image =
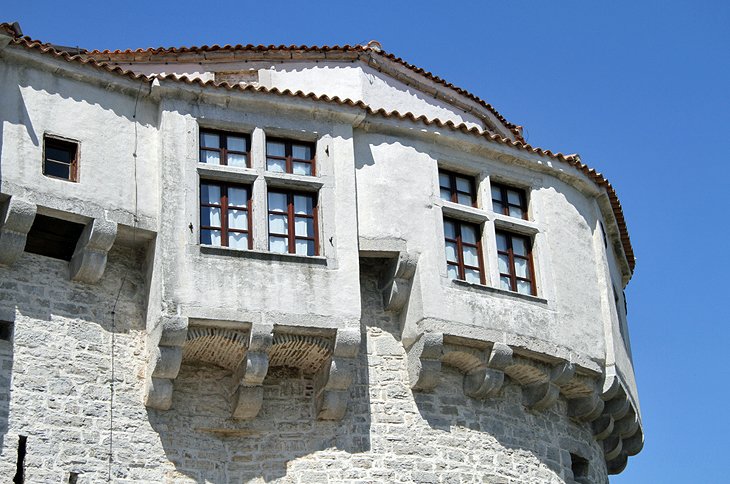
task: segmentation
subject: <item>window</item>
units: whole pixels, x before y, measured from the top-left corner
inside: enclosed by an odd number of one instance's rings
[[[498,268],[500,276],[500,288],[528,295],[536,295],[534,273],[531,250],[531,243],[530,238],[503,231],[496,231],[498,259]]]
[[[286,173],[301,175],[315,175],[315,161],[314,157],[315,149],[313,143],[308,143],[277,139],[268,139],[266,145],[266,167],[267,171]]]
[[[26,252],[68,261],[72,259],[76,246],[85,226],[82,224],[40,214],[37,214],[27,235],[25,249]]]
[[[491,188],[493,207],[494,212],[501,213],[508,216],[520,218],[527,220],[527,198],[524,190],[496,183],[492,183]]]
[[[482,263],[482,255],[479,226],[473,224],[444,218],[444,228],[448,278],[458,279],[477,284],[485,284],[485,278]]]
[[[200,188],[200,244],[223,246],[238,249],[252,249],[251,216],[251,187],[218,182],[202,181]]]
[[[318,255],[318,237],[317,204],[316,195],[304,192],[284,191],[277,190],[268,192],[269,250],[273,252],[298,254],[311,256]]]
[[[589,473],[589,469],[590,469],[588,460],[576,454],[570,453],[571,461],[571,469],[573,473],[574,480],[577,482],[588,482]]]
[[[443,200],[470,206],[476,206],[476,198],[475,185],[473,177],[464,176],[456,173],[443,170],[439,170],[439,177],[440,195]]]
[[[53,138],[48,136],[44,136],[44,151],[43,174],[48,177],[63,179],[74,182],[78,181],[78,144],[74,142]]]
[[[199,161],[206,164],[223,165],[242,167],[249,167],[250,138],[246,135],[209,130],[200,130],[200,156]]]

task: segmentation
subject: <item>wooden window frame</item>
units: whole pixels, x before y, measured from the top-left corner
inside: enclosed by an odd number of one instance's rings
[[[457,263],[447,260],[447,266],[451,265],[457,267],[459,280],[466,281],[466,269],[478,270],[481,285],[486,285],[486,277],[484,267],[483,255],[481,237],[482,239],[482,231],[480,225],[449,217],[444,217],[444,222],[454,223],[456,235],[456,239],[448,238],[444,232],[444,238],[445,242],[449,242],[456,243],[457,247]],[[477,253],[479,266],[471,266],[464,263],[463,247],[477,247]],[[467,243],[463,242],[461,234],[463,225],[471,226],[475,230],[476,238],[476,244]]]
[[[509,259],[509,267],[510,273],[505,273],[499,272],[499,287],[501,287],[501,277],[509,277],[510,281],[510,291],[520,294],[517,289],[517,281],[526,281],[530,283],[530,295],[535,296],[537,295],[535,278],[536,280],[536,275],[534,270],[532,241],[531,237],[503,230],[496,230],[496,236],[505,236],[507,243],[507,251],[501,251],[497,246],[497,255],[507,255]],[[527,260],[528,266],[530,272],[531,278],[518,277],[516,273],[515,258]],[[527,251],[527,256],[514,255],[513,244],[513,238],[520,238],[524,240]]]
[[[501,213],[510,217],[509,208],[512,207],[520,208],[522,211],[522,219],[529,220],[528,215],[528,209],[527,192],[525,189],[504,184],[496,182],[491,182],[490,196],[492,197],[493,209],[495,201],[503,206]],[[520,198],[520,204],[518,205],[509,202],[507,192],[509,191],[513,191],[518,193]],[[495,199],[492,190],[496,188],[500,190],[500,199]],[[500,213],[496,209],[495,212]]]
[[[51,178],[73,182],[78,182],[78,170],[79,148],[78,142],[71,140],[59,138],[48,135],[44,135],[43,162],[42,172],[44,176]],[[49,159],[48,150],[49,146],[59,150],[68,152],[73,156],[69,156],[72,162],[68,163],[69,169],[69,177],[67,178],[56,176],[48,173],[46,166],[48,162],[66,165],[64,161]]]
[[[267,138],[265,148],[265,165],[266,171],[271,171],[268,167],[268,163],[269,159],[282,160],[285,162],[285,173],[289,174],[293,174],[293,162],[303,163],[307,163],[311,165],[311,175],[298,175],[301,176],[316,176],[316,143],[282,138]],[[312,158],[308,160],[296,158],[293,158],[293,145],[305,146],[311,149]],[[285,145],[285,156],[281,156],[269,155],[268,150],[268,143],[270,142],[281,143]]]
[[[218,152],[219,156],[220,166],[228,166],[228,153],[232,154],[245,155],[246,159],[246,167],[251,169],[251,139],[249,134],[210,129],[205,129],[201,128],[199,131],[199,146],[198,159],[199,163],[208,164],[203,159],[201,155],[203,151]],[[244,138],[246,146],[246,151],[228,150],[228,137]],[[203,134],[213,134],[219,136],[219,148],[203,147]]]
[[[439,179],[439,197],[441,188],[449,190],[450,194],[450,198],[448,201],[462,205],[468,206],[477,207],[476,182],[475,177],[443,169],[438,169]],[[457,189],[457,178],[465,179],[469,182],[470,192],[465,192]],[[458,201],[458,193],[469,195],[472,199],[472,205],[467,205]],[[449,177],[449,186],[445,186],[441,185],[441,175],[445,175]]]
[[[275,188],[269,190],[267,194],[267,222],[269,251],[271,248],[271,237],[273,236],[287,239],[287,254],[303,255],[301,254],[296,254],[296,240],[311,240],[314,244],[314,254],[305,256],[320,256],[319,245],[318,202],[318,193],[314,192]],[[288,233],[272,233],[268,215],[281,215],[285,213],[287,216]],[[307,215],[295,214],[294,205],[294,196],[302,196],[312,198],[312,213]],[[286,195],[287,199],[287,212],[271,211],[268,204],[268,196],[273,193]],[[307,218],[313,220],[313,236],[309,237],[301,236],[297,236],[295,224],[296,218]]]
[[[228,242],[229,233],[245,233],[248,237],[248,251],[253,249],[252,201],[252,186],[244,184],[230,183],[214,180],[200,179],[200,186],[201,194],[203,185],[211,185],[218,186],[221,191],[220,204],[203,203],[200,195],[198,200],[199,208],[199,218],[201,215],[200,211],[205,207],[221,209],[221,227],[204,225],[202,223],[202,216],[200,220],[200,239],[202,245],[202,232],[205,230],[221,230],[221,247],[229,247]],[[248,196],[245,206],[248,229],[246,230],[229,228],[228,223],[228,211],[230,207],[228,203],[228,188],[235,188],[246,189]],[[234,205],[231,209],[238,210],[242,210],[241,206]]]

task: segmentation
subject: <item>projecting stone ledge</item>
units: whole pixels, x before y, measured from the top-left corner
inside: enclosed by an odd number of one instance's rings
[[[73,256],[69,263],[70,280],[92,284],[97,282],[103,277],[107,262],[107,255],[113,244],[117,233],[117,223],[100,219],[95,219],[86,225],[77,243]]]
[[[37,205],[20,199],[16,197],[10,197],[0,208],[0,266],[9,266],[16,262],[22,254],[26,245],[27,235],[31,228],[37,211]]]

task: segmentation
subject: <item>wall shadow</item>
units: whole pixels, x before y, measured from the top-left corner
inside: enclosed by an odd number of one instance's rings
[[[0,309],[0,449],[4,448],[5,437],[8,432],[9,424],[9,415],[10,395],[12,376],[14,352],[13,343],[13,329],[15,318],[13,311],[5,310]]]

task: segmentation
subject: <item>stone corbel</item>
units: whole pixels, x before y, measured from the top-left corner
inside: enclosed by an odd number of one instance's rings
[[[257,416],[263,403],[263,382],[268,372],[269,366],[269,353],[273,340],[273,326],[268,324],[254,324],[251,329],[247,354],[234,375],[234,380],[239,382],[235,391],[232,417],[236,419],[250,419]]]
[[[423,333],[420,336],[407,351],[408,359],[408,368],[410,385],[413,390],[429,391],[434,389],[438,384],[440,380],[441,365],[441,357],[443,353],[443,333]]]
[[[512,363],[513,350],[507,345],[502,343],[494,343],[488,356],[486,366],[477,369],[464,376],[464,393],[468,396],[473,398],[482,399],[491,397],[497,394],[503,386],[505,377],[504,373],[504,369]]]
[[[177,317],[163,317],[161,323],[161,331],[159,335],[159,342],[151,346],[147,372],[149,376],[147,385],[145,403],[147,407],[163,410],[168,410],[172,404],[173,381],[177,376],[182,360],[182,349],[186,341],[188,324],[187,318]]]
[[[97,282],[102,278],[107,262],[107,255],[113,244],[117,233],[117,223],[100,219],[95,219],[86,225],[78,241],[69,266],[70,280],[92,284]]]
[[[20,199],[16,197],[11,197],[4,203],[0,209],[0,266],[10,266],[18,260],[24,251],[28,234],[34,221],[37,210],[37,205]]]
[[[389,311],[398,312],[402,310],[409,298],[413,280],[417,265],[418,255],[406,252],[400,252],[398,257],[393,259],[389,262],[382,275],[380,280],[379,287],[382,292],[383,296],[384,309]]]
[[[600,416],[604,408],[604,402],[597,393],[593,393],[589,396],[568,400],[568,416],[579,421],[588,422],[592,422]]]
[[[361,341],[361,336],[359,328],[352,328],[348,329],[339,329],[336,334],[333,352],[329,364],[325,364],[315,377],[315,385],[316,391],[315,402],[318,419],[323,420],[340,420],[344,417],[349,400],[350,388],[355,377],[355,360],[358,354]]]

